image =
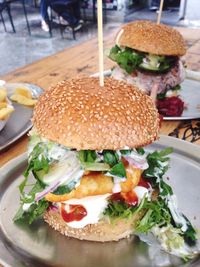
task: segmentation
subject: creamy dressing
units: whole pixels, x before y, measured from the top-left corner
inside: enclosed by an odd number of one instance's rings
[[[108,205],[108,201],[107,198],[111,195],[109,194],[103,194],[105,195],[90,196],[80,199],[73,199],[63,202],[64,204],[65,202],[65,209],[68,213],[69,211],[69,205],[81,205],[87,210],[87,214],[83,219],[79,221],[75,221],[67,223],[67,225],[73,228],[82,228],[89,224],[93,224],[98,223],[98,222],[100,219],[103,212],[107,206]],[[60,208],[61,207],[61,203],[59,203]]]
[[[121,178],[116,176],[113,176],[113,179],[114,185],[112,189],[113,194],[114,193],[118,193],[121,192],[121,184],[120,186],[121,182],[122,182],[126,180],[125,178]],[[107,175],[110,176],[112,175]]]
[[[116,38],[116,45],[119,46],[121,46],[119,44],[119,40],[124,31],[124,29],[121,29],[118,34]]]
[[[32,203],[24,203],[22,206],[23,211],[28,211],[28,210],[33,203],[34,205],[34,202],[30,202]]]
[[[192,257],[197,253],[198,249],[197,247],[189,247],[184,241],[183,237],[180,236],[180,230],[176,229],[171,226],[161,227],[163,228],[157,227],[159,226],[154,226],[151,230],[152,234],[153,233],[160,243],[162,248],[166,251],[170,253],[179,257]]]
[[[138,203],[142,202],[141,201],[145,196],[148,197],[150,193],[148,189],[142,186],[136,186],[133,190],[136,194],[138,198]]]
[[[73,228],[82,228],[89,224],[93,224],[98,223],[98,222],[101,218],[101,216],[108,204],[108,197],[112,194],[106,194],[102,195],[90,196],[79,199],[72,199],[58,204],[61,209],[61,204],[64,203],[66,212],[70,212],[69,205],[79,205],[83,206],[86,210],[87,211],[87,215],[80,220],[80,221],[66,222],[68,226],[72,227]],[[148,197],[150,193],[148,189],[144,187],[141,186],[137,186],[133,189],[136,194],[140,203],[145,196],[147,196]],[[121,191],[121,187],[115,190],[117,191],[112,193],[117,193]]]
[[[64,159],[67,157],[68,157],[74,154],[75,156],[75,152],[70,151],[63,147],[58,145],[52,145],[51,149],[49,149],[47,156],[50,159],[52,159],[56,161]]]
[[[181,225],[181,230],[184,232],[188,229],[187,222],[186,220],[179,211],[178,209],[177,200],[176,196],[174,195],[170,196],[168,196],[167,202],[172,216],[174,220],[177,225]]]

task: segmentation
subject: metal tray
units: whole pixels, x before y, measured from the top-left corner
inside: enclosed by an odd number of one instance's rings
[[[25,134],[32,126],[31,120],[30,120],[32,116],[33,108],[18,104],[14,102],[13,101],[13,105],[15,109],[15,110],[11,115],[8,120],[8,121],[2,131],[0,131],[0,152],[5,149]],[[41,88],[35,85],[26,83],[7,83],[3,86],[7,87],[8,95],[9,96],[14,93],[15,88],[20,87],[24,87],[28,88],[31,92],[34,98],[38,98],[38,97],[43,91]]]
[[[200,72],[190,71],[192,70],[187,70],[186,73],[186,78],[183,83],[181,83],[180,97],[183,99],[187,106],[187,109],[184,110],[182,115],[178,117],[165,117],[162,119],[167,120],[184,120],[195,119],[200,118]],[[104,72],[104,76],[108,76],[107,77],[111,76],[111,70],[107,70],[105,71]],[[100,73],[96,73],[91,76],[95,77],[98,77]]]
[[[200,258],[198,257],[191,262],[185,264],[176,257],[170,255],[145,244],[136,237],[115,242],[100,243],[96,242],[81,241],[71,238],[65,237],[51,228],[41,220],[30,226],[13,224],[12,219],[19,206],[19,197],[18,186],[22,178],[22,174],[27,162],[27,156],[24,154],[9,162],[0,169],[0,261],[4,266],[23,267],[27,266],[42,267],[49,266],[60,267],[128,267],[185,266],[200,266]],[[179,205],[182,210],[191,220],[197,228],[200,228],[200,197],[199,193],[200,183],[200,147],[172,137],[162,136],[159,141],[149,146],[148,150],[162,149],[169,146],[175,148],[171,158],[171,167],[168,173],[170,178],[169,183],[173,186],[174,191],[178,195]]]

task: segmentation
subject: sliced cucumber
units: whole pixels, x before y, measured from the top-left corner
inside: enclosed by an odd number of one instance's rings
[[[85,162],[81,164],[84,170],[93,171],[109,171],[111,169],[109,165],[106,163],[95,163]]]
[[[48,185],[57,180],[59,180],[65,177],[66,177],[69,172],[69,169],[71,172],[71,164],[69,164],[69,161],[65,160],[66,161],[59,162],[51,165],[49,170],[48,173],[46,173],[42,170],[43,171],[38,171],[34,173],[35,177],[40,180],[43,184]],[[70,183],[73,177],[69,177],[65,183],[66,185],[69,181]],[[75,172],[74,176],[74,179],[77,175]]]
[[[159,68],[155,66],[149,65],[151,64],[142,63],[138,66],[141,68],[147,70],[155,71],[159,71]]]

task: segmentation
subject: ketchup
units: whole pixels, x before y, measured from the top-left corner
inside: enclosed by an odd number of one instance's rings
[[[135,192],[134,191],[130,191],[126,193],[122,193],[124,197],[125,202],[130,206],[134,206],[138,205],[138,198]]]
[[[69,223],[70,222],[75,221],[79,221],[83,219],[87,214],[87,210],[81,205],[69,205],[69,211],[68,213],[65,209],[65,204],[62,204],[61,207],[61,215],[64,221]]]
[[[136,206],[138,203],[138,198],[135,192],[134,191],[130,191],[126,193],[116,193],[112,194],[111,198],[109,198],[113,201],[120,202],[124,202],[128,204],[130,206]]]
[[[150,183],[146,181],[143,177],[141,177],[139,182],[138,185],[139,186],[141,186],[147,188],[147,189],[150,188]]]

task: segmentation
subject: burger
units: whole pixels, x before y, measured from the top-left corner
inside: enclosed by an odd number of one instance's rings
[[[116,44],[110,51],[109,58],[117,63],[117,65],[112,72],[112,76],[116,79],[123,80],[138,87],[155,100],[157,100],[157,106],[161,115],[172,116],[180,116],[182,113],[184,108],[184,104],[180,97],[178,97],[181,82],[185,79],[185,72],[183,64],[180,58],[182,56],[186,53],[186,48],[183,37],[181,35],[178,31],[168,26],[161,24],[157,24],[150,21],[135,21],[123,26],[116,36]]]
[[[162,151],[147,152],[143,147],[151,143],[158,138],[159,126],[159,115],[152,99],[137,88],[122,81],[115,80],[111,78],[105,78],[104,87],[100,87],[98,78],[85,78],[68,80],[59,83],[41,95],[34,109],[33,122],[28,149],[28,165],[24,173],[24,178],[19,187],[21,195],[21,205],[14,218],[15,222],[25,221],[30,224],[42,217],[49,225],[62,234],[77,239],[101,242],[116,241],[126,238],[135,233],[153,233],[158,239],[163,249],[182,257],[192,257],[194,253],[189,245],[195,245],[196,239],[196,233],[190,222],[177,208],[172,188],[164,181],[163,177],[169,166],[169,159],[168,154],[172,152],[170,147]],[[32,189],[27,191],[27,185],[33,184]]]

